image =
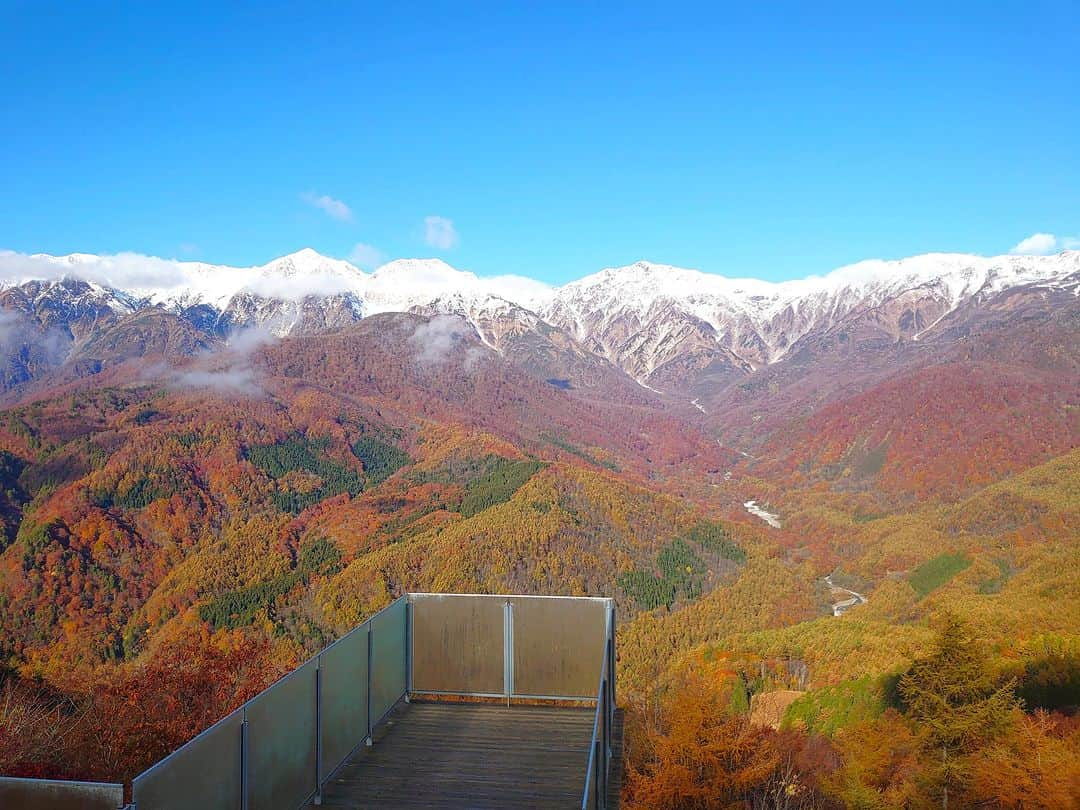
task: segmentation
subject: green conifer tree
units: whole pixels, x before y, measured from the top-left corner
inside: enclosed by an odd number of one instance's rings
[[[916,660],[900,681],[899,689],[908,715],[915,723],[930,762],[936,763],[931,769],[932,787],[940,797],[943,809],[948,807],[950,790],[956,795],[956,787],[964,782],[964,756],[978,749],[1007,729],[1015,718],[1019,703],[1014,693],[1015,682],[1011,680],[1001,683],[991,670],[983,644],[976,638],[971,627],[957,616],[950,614],[944,617],[934,649],[929,656]]]

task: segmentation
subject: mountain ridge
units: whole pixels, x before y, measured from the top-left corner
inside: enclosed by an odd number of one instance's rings
[[[51,332],[75,346],[89,342],[113,321],[149,308],[174,314],[211,338],[224,338],[240,329],[259,328],[279,337],[338,329],[384,311],[459,316],[471,324],[484,343],[499,352],[508,351],[507,340],[533,334],[533,352],[555,353],[551,340],[573,355],[591,354],[623,371],[645,388],[687,399],[704,397],[759,368],[775,364],[799,349],[839,330],[870,332],[885,340],[922,341],[951,315],[985,304],[1007,292],[1026,288],[1080,294],[1080,251],[1065,251],[1053,256],[981,256],[937,253],[892,261],[868,260],[818,276],[779,282],[734,278],[645,261],[603,270],[556,288],[515,275],[481,277],[437,259],[396,259],[367,273],[350,263],[306,248],[263,264],[245,268],[161,259],[125,253],[109,256],[0,253],[0,308],[14,313],[27,339],[5,341],[22,347]],[[18,380],[30,373],[14,372],[5,376]]]
[[[112,254],[75,253],[62,255],[0,251],[0,290],[32,281],[56,280],[68,276],[158,302],[169,300],[170,291],[185,287],[201,292],[199,283],[177,284],[178,275],[188,274],[190,280],[204,280],[212,273],[230,273],[237,277],[228,284],[217,282],[218,295],[234,294],[255,281],[304,277],[314,282],[293,292],[299,295],[319,295],[322,277],[340,277],[354,293],[364,292],[369,284],[411,283],[441,289],[477,289],[537,311],[570,292],[600,285],[627,287],[627,278],[636,272],[638,286],[654,297],[672,296],[671,290],[647,289],[646,280],[693,282],[692,295],[707,292],[745,303],[748,311],[774,315],[776,309],[826,291],[891,282],[930,282],[982,270],[986,280],[999,282],[998,290],[1017,284],[1056,279],[1080,271],[1080,250],[1066,250],[1047,256],[1013,255],[983,256],[975,254],[936,252],[891,260],[867,259],[824,273],[780,281],[726,275],[645,260],[618,267],[608,267],[556,287],[514,273],[482,277],[437,258],[401,258],[388,261],[368,273],[348,261],[331,257],[306,247],[259,265],[241,266],[169,259],[127,252]],[[503,283],[506,278],[530,284],[529,290],[510,292]],[[134,267],[142,271],[134,282],[127,281]],[[158,285],[146,283],[156,276]]]

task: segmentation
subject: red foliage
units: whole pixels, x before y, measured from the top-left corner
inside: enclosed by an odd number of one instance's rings
[[[196,629],[157,651],[146,663],[102,669],[96,681],[73,687],[65,694],[34,683],[11,678],[0,693],[0,772],[11,775],[116,781],[128,780],[199,733],[283,674],[284,668],[274,663],[266,640],[240,636],[224,639],[230,646],[218,646]]]
[[[775,435],[770,448],[784,462],[774,465],[774,472],[793,476],[801,466],[809,465],[825,478],[846,477],[849,487],[862,479],[887,492],[925,497],[951,498],[1024,469],[1070,449],[1076,430],[1067,405],[1076,392],[1072,380],[1009,366],[952,363],[922,369],[888,381],[868,391],[823,408],[800,425]]]

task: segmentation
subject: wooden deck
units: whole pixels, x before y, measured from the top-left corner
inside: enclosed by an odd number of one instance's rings
[[[414,703],[400,704],[377,734],[374,746],[363,749],[326,784],[322,806],[342,808],[437,808],[579,808],[586,774],[594,715],[593,709],[454,703]],[[613,789],[621,782],[621,774],[613,774]],[[621,733],[621,717],[614,730]],[[617,752],[621,754],[621,739],[617,739]]]

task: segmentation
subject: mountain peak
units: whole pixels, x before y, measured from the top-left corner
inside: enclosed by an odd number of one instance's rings
[[[470,280],[475,280],[476,276],[471,272],[459,270],[441,259],[435,258],[404,258],[391,261],[381,266],[374,271],[373,278],[401,278],[418,279],[422,281],[438,280],[446,282]]]
[[[365,278],[366,274],[347,261],[325,256],[310,248],[304,248],[293,253],[277,258],[258,268],[261,276],[290,277],[300,275],[324,275]]]
[[[310,247],[304,247],[299,250],[285,255],[272,261],[279,262],[286,260],[298,265],[309,265],[316,264],[327,261],[336,261],[330,257],[325,256]]]

